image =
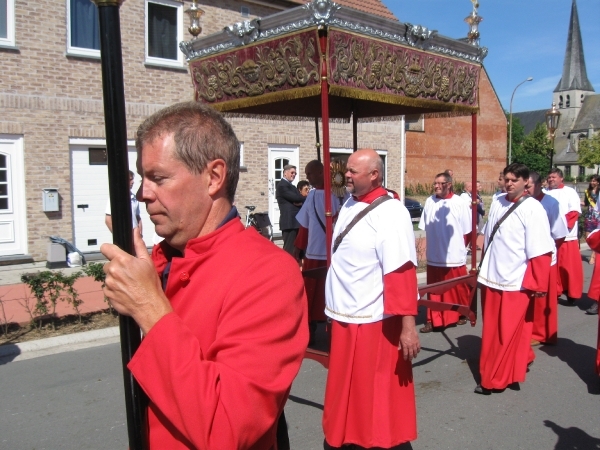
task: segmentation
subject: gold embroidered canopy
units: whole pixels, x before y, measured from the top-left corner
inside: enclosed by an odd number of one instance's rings
[[[224,112],[273,117],[315,118],[321,116],[322,79],[326,80],[329,99],[329,118],[348,120],[352,114],[363,120],[406,114],[439,113],[470,114],[478,109],[478,85],[482,61],[487,50],[460,40],[449,39],[418,25],[405,24],[341,7],[328,0],[314,0],[308,4],[266,18],[235,24],[214,35],[184,43],[180,46],[189,60],[196,99]]]

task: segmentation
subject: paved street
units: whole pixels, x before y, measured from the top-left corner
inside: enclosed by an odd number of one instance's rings
[[[478,375],[478,357],[480,342],[480,323],[474,329],[467,325],[421,336],[423,349],[415,363],[414,374],[417,396],[419,439],[411,444],[414,450],[435,449],[477,450],[494,449],[600,449],[600,382],[593,369],[598,318],[583,313],[590,303],[585,297],[576,307],[559,306],[559,342],[557,346],[536,347],[537,358],[520,390],[510,390],[490,396],[480,396],[473,393]],[[0,412],[0,449],[125,449],[127,445],[119,346],[113,344],[14,362],[0,361],[0,389],[2,401]],[[322,449],[323,436],[320,423],[326,372],[318,363],[306,360],[295,382],[286,409],[293,449],[305,450]],[[592,267],[584,262],[587,289]],[[420,322],[425,318],[421,311]],[[586,260],[589,251],[583,253]]]

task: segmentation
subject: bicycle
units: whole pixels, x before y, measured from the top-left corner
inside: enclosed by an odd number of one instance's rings
[[[254,206],[244,206],[247,210],[245,228],[251,227],[255,228],[257,232],[263,236],[273,242],[273,231],[271,222],[267,212],[257,213],[253,212],[256,207]]]

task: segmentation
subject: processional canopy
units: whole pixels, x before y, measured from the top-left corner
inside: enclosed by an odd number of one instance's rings
[[[329,118],[348,122],[353,113],[362,122],[406,114],[466,115],[478,110],[478,86],[482,61],[487,53],[487,48],[477,46],[465,39],[451,39],[419,25],[395,21],[341,6],[329,0],[314,0],[307,4],[266,17],[237,23],[211,35],[180,43],[180,47],[189,61],[196,99],[228,114],[281,119],[286,116],[297,120],[320,117],[321,78],[326,76],[330,101]],[[322,38],[327,45],[321,46]]]

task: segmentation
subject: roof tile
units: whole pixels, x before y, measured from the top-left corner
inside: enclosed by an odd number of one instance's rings
[[[336,3],[344,7],[352,8],[364,12],[376,15],[387,19],[398,20],[390,10],[379,0],[336,0]],[[303,4],[307,3],[307,0],[292,0],[294,3]]]

